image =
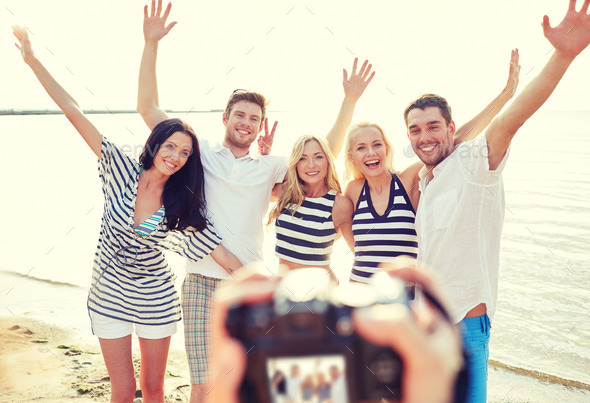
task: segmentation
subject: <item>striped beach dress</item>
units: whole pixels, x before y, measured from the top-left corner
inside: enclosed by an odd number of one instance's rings
[[[190,228],[182,231],[169,231],[166,227],[166,220],[163,207],[138,227],[134,229],[134,214],[139,176],[142,169],[141,165],[103,137],[99,170],[104,198],[104,210],[96,253],[94,257],[92,279],[88,297],[88,310],[108,317],[144,325],[162,325],[178,321],[181,319],[179,298],[174,287],[175,276],[168,265],[164,254],[164,250],[172,250],[193,261],[197,261],[206,256],[221,242],[210,224],[201,232]]]
[[[387,208],[383,215],[379,215],[375,210],[371,198],[369,184],[365,181],[353,215],[353,222],[352,226],[355,244],[355,255],[350,280],[360,282],[368,282],[369,277],[380,270],[377,266],[381,263],[400,255],[408,255],[417,258],[418,251],[417,234],[415,228],[415,213],[412,205],[402,184],[397,175],[392,174],[391,186]]]
[[[275,255],[288,261],[311,266],[325,266],[330,264],[330,258],[336,234],[332,218],[332,211],[336,196],[336,190],[331,190],[321,197],[313,198],[306,197],[301,206],[293,213],[287,209],[283,210],[275,222],[276,242]]]

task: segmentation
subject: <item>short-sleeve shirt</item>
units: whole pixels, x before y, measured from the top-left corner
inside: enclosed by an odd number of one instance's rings
[[[262,249],[264,233],[263,219],[268,209],[272,189],[275,184],[283,181],[287,169],[284,157],[254,154],[250,153],[237,159],[228,148],[218,144],[212,147],[206,139],[199,139],[199,145],[204,172],[205,186],[205,195],[207,202],[207,215],[215,225],[215,229],[222,239],[223,246],[231,252],[244,264],[263,260]],[[186,270],[190,273],[195,273],[214,278],[230,278],[229,274],[209,256],[195,263],[187,261]]]
[[[141,236],[133,230],[135,204],[141,165],[103,137],[99,170],[104,198],[104,210],[96,253],[94,258],[92,279],[88,300],[88,309],[105,316],[129,322],[147,325],[162,325],[180,320],[180,304],[174,285],[175,276],[168,266],[163,251],[167,249],[171,249],[192,260],[199,260],[206,256],[219,244],[220,240],[210,224],[201,232],[190,228],[184,231],[168,231],[165,216],[149,236]]]
[[[508,156],[508,151],[496,170],[489,170],[487,141],[484,133],[473,140],[461,144],[444,160],[432,170],[433,179],[426,175],[426,166],[421,170],[419,187],[421,194],[416,220],[416,228],[418,236],[419,260],[437,272],[450,297],[450,310],[452,318],[457,322],[461,321],[469,311],[481,303],[486,303],[488,316],[492,319],[496,308],[498,283],[500,239],[503,223],[505,203],[503,183],[501,175]]]

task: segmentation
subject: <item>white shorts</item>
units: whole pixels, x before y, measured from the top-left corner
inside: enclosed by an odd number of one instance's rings
[[[114,339],[124,337],[133,333],[133,327],[138,337],[149,339],[159,339],[168,337],[177,332],[177,322],[161,325],[146,325],[133,323],[107,317],[89,310],[93,334],[100,338],[107,339]]]

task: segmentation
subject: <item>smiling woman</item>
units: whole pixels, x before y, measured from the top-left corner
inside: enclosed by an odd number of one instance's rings
[[[57,82],[35,56],[26,29],[16,26],[13,30],[25,63],[30,67],[42,85],[99,159],[99,171],[104,199],[104,210],[98,244],[94,259],[92,279],[87,302],[93,332],[99,339],[112,387],[111,401],[132,401],[137,390],[131,352],[131,335],[135,327],[141,350],[140,386],[145,400],[164,401],[163,381],[171,335],[176,332],[176,325],[180,318],[180,304],[174,285],[175,276],[166,262],[164,250],[173,250],[195,262],[210,254],[223,267],[230,271],[241,266],[241,262],[220,245],[221,240],[205,217],[203,169],[196,137],[190,126],[178,119],[169,119],[157,125],[152,132],[138,162],[128,156],[101,134],[84,114],[76,102]]]

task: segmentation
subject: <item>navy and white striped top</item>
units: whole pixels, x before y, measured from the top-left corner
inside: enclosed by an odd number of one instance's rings
[[[378,264],[389,260],[400,255],[408,255],[417,258],[418,251],[417,234],[415,228],[415,213],[408,196],[402,184],[397,175],[392,174],[390,193],[387,208],[383,215],[379,215],[375,210],[372,202],[369,185],[365,182],[353,214],[353,222],[352,226],[355,243],[355,256],[350,279],[359,282],[368,282],[368,278],[373,274],[379,271]]]
[[[315,198],[306,197],[302,204],[293,215],[290,210],[285,209],[275,222],[276,240],[275,255],[285,260],[305,265],[318,266],[329,265],[332,249],[336,234],[332,218],[332,211],[336,195],[336,190],[331,190],[323,196]]]
[[[167,264],[163,250],[173,250],[194,261],[199,260],[210,253],[221,242],[210,225],[200,233],[191,228],[184,231],[167,231],[165,216],[147,237],[134,232],[133,224],[138,182],[141,165],[126,155],[118,148],[103,137],[99,170],[105,202],[98,244],[94,259],[92,280],[88,298],[88,309],[105,316],[129,322],[147,325],[162,325],[180,320],[180,310],[179,299],[174,287],[175,276]]]

